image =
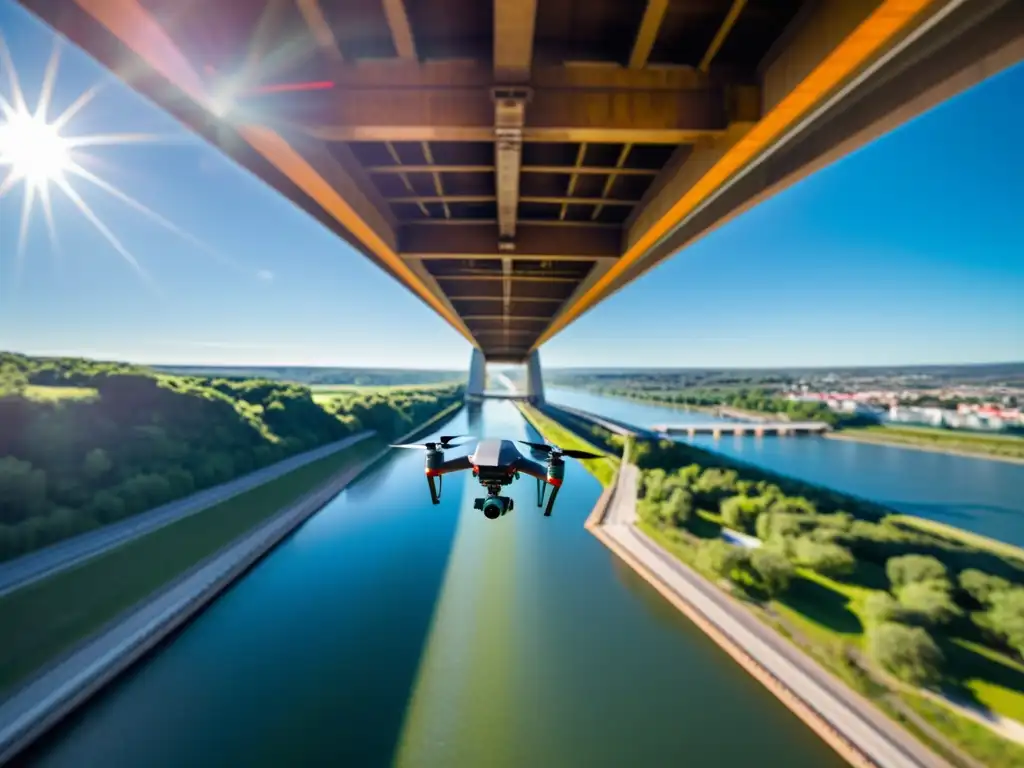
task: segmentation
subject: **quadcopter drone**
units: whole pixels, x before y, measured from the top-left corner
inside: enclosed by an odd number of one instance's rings
[[[500,495],[501,488],[510,484],[524,473],[537,478],[537,507],[543,506],[547,484],[552,488],[544,514],[550,517],[557,493],[564,479],[564,456],[579,459],[601,459],[601,455],[579,450],[567,450],[541,443],[519,442],[530,447],[535,454],[547,455],[546,465],[528,458],[521,453],[512,440],[498,439],[481,439],[472,454],[445,461],[442,451],[453,446],[453,441],[466,436],[441,436],[435,443],[391,445],[395,448],[426,449],[425,471],[433,504],[440,504],[441,478],[447,473],[471,469],[474,475],[487,490],[487,497],[475,499],[474,508],[482,510],[486,519],[497,519],[513,509],[513,499]]]

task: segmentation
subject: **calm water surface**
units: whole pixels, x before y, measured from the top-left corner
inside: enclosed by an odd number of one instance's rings
[[[726,436],[718,440],[707,434],[680,439],[777,472],[877,501],[895,509],[952,525],[1024,547],[1024,465],[893,447],[815,437],[744,437]],[[547,399],[647,428],[656,424],[721,421],[709,415],[666,406],[661,406],[551,387]]]
[[[601,488],[583,468],[572,462],[553,517],[545,520],[535,506],[535,485],[521,481],[513,492],[517,509],[499,521],[489,521],[471,507],[477,490],[464,475],[448,477],[440,506],[430,506],[419,451],[396,451],[383,464],[328,505],[169,644],[54,733],[27,761],[38,766],[375,765],[430,766],[748,766],[770,762],[790,768],[840,766],[842,762],[801,723],[581,527]],[[539,440],[509,403],[495,401],[472,413],[464,410],[440,431]]]

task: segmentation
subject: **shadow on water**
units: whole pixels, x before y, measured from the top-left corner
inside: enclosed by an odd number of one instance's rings
[[[387,765],[399,738],[446,573],[462,499],[461,487],[453,484],[439,506],[432,506],[422,481],[421,451],[395,451],[296,531],[198,617],[19,758],[17,765],[75,766],[88,765],[279,765],[320,764]],[[465,433],[468,426],[465,412],[459,412],[428,434]]]

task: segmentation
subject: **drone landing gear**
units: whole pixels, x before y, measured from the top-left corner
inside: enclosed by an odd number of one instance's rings
[[[435,476],[427,475],[427,479],[430,491],[432,503],[437,506],[440,502],[440,498],[442,487],[443,476],[440,475],[436,476],[436,485],[435,482]]]
[[[538,508],[544,506],[544,500],[548,483],[537,477],[537,504]],[[556,485],[552,485],[551,490],[543,516],[551,516],[552,510],[560,487]]]

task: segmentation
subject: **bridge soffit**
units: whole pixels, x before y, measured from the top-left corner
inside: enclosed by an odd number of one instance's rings
[[[184,33],[161,24],[154,10],[161,0],[107,2],[75,0],[75,13],[56,14],[48,0],[19,0],[57,28],[86,18],[123,44],[123,50],[232,127],[250,146],[351,235],[357,244],[487,354],[521,358],[615,289],[664,233],[896,34],[910,27],[917,13],[942,5],[944,0],[901,0],[780,2],[769,10],[745,0],[721,0],[703,21],[708,37],[682,61],[671,61],[693,12],[670,0],[651,0],[631,7],[610,28],[633,27],[627,40],[591,41],[590,53],[577,54],[567,40],[593,36],[591,18],[565,28],[554,0],[543,8],[537,0],[492,0],[489,52],[467,58],[436,59],[438,27],[405,0],[381,0],[377,17],[368,11],[364,40],[338,19],[347,11],[316,0],[270,0],[251,34],[243,69],[257,79],[274,41],[289,30],[289,12],[305,30],[324,80],[315,82],[287,108],[252,119],[253,112],[221,110],[212,97],[200,63],[183,53]],[[484,18],[475,5],[452,0],[468,16]],[[89,36],[77,30],[74,37],[90,49]],[[745,50],[758,39],[756,57]]]

